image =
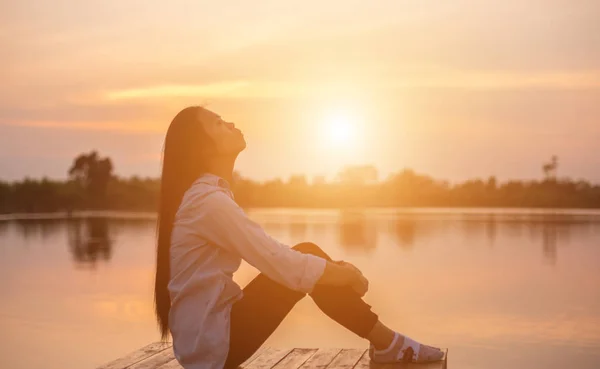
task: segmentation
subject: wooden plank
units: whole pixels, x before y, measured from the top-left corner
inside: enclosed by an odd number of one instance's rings
[[[365,349],[342,349],[340,353],[336,356],[327,368],[328,369],[352,369],[358,362],[366,351]]]
[[[240,366],[240,369],[447,369],[448,350],[444,348],[444,360],[432,363],[389,364],[385,365],[372,363],[366,350],[360,349],[306,349],[300,348],[292,349],[261,348],[253,356]],[[171,345],[158,342],[151,344],[103,366],[97,369],[183,369],[174,357]]]
[[[184,369],[172,355],[172,360],[166,363],[160,365],[155,368],[157,369]],[[265,349],[264,347],[260,347],[246,362],[239,366],[240,369],[245,369],[248,365],[250,363],[258,357]]]
[[[251,357],[242,364],[241,363],[240,368],[245,368],[258,357],[261,355],[266,348],[264,347],[260,347]]]
[[[167,363],[175,359],[173,350],[170,348],[164,350],[129,367],[126,369],[157,369],[162,365]]]
[[[313,356],[317,349],[311,349],[297,348],[292,350],[289,354],[272,367],[272,369],[297,369],[303,364],[312,356]]]
[[[298,369],[325,369],[341,351],[341,349],[318,349],[314,355]]]
[[[280,361],[291,352],[291,349],[285,349],[267,348],[254,360],[246,366],[246,369],[270,369]]]
[[[117,359],[98,368],[99,369],[121,369],[126,368],[134,364],[168,348],[172,345],[168,343],[157,342],[148,345],[125,356]]]
[[[355,369],[383,369],[384,365],[371,362],[369,354],[367,349],[364,353],[354,368]]]
[[[175,358],[167,363],[162,365],[156,369],[183,369],[183,368],[178,362]]]

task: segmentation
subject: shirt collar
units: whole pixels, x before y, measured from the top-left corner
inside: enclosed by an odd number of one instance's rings
[[[194,182],[195,184],[200,183],[204,183],[212,185],[218,187],[226,188],[226,189],[230,190],[230,186],[229,182],[221,177],[216,175],[212,173],[204,173]]]

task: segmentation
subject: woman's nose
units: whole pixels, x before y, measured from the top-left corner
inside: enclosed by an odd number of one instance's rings
[[[233,129],[235,128],[235,124],[231,122],[226,122],[226,124],[229,129]]]

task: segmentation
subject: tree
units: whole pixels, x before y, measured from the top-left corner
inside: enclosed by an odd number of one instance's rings
[[[345,168],[339,172],[337,177],[340,182],[345,184],[360,185],[376,182],[378,178],[378,171],[374,166],[370,165],[366,165],[364,166],[349,166]]]
[[[289,178],[288,183],[291,187],[296,189],[301,188],[299,189],[304,189],[306,188],[308,184],[305,175],[291,175]]]
[[[317,175],[313,177],[312,182],[313,185],[318,186],[326,185],[327,183],[326,177],[323,175]]]
[[[487,187],[488,191],[495,191],[497,188],[497,178],[494,176],[490,176],[488,179],[487,183]]]
[[[95,150],[88,154],[81,154],[75,158],[73,163],[68,173],[70,178],[84,188],[88,197],[89,204],[95,207],[101,204],[106,198],[106,194],[109,182],[113,177],[113,165],[110,158],[100,158]]]
[[[557,175],[558,163],[558,157],[555,155],[553,155],[550,162],[548,163],[543,164],[542,169],[546,178],[546,180],[556,180]]]

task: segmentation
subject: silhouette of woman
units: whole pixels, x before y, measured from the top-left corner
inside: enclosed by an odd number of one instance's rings
[[[230,188],[235,160],[246,145],[242,132],[213,112],[200,107],[188,107],[176,115],[167,132],[164,146],[157,243],[157,263],[155,285],[155,306],[157,319],[163,340],[172,335],[175,357],[185,369],[234,368],[249,358],[268,338],[298,301],[309,294],[324,313],[354,333],[370,341],[370,357],[374,362],[389,363],[404,361],[434,361],[443,358],[442,350],[421,344],[385,326],[362,298],[368,289],[368,282],[357,267],[347,262],[335,261],[314,243],[301,243],[291,248],[273,239],[236,204]],[[242,290],[231,278],[243,259],[262,272]]]

